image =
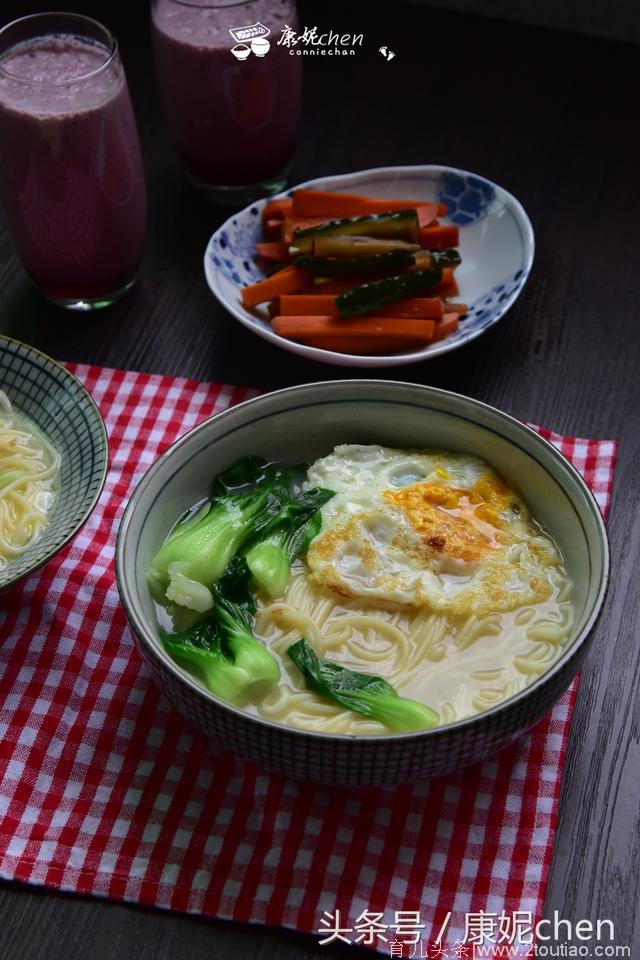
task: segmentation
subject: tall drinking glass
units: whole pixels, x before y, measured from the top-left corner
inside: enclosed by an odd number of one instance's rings
[[[139,142],[125,76],[115,40],[106,28],[89,17],[65,13],[28,15],[0,29],[0,193],[11,233],[25,269],[42,293],[55,302],[70,309],[87,310],[108,305],[124,294],[134,282],[143,250],[146,221],[146,191]]]
[[[294,0],[157,0],[152,0],[153,43],[157,77],[169,132],[190,179],[211,191],[218,200],[232,202],[282,190],[293,155],[301,109],[302,60],[278,41],[286,27],[296,30],[298,23]]]

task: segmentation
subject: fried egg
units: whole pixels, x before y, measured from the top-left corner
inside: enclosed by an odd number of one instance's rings
[[[307,486],[319,485],[335,491],[335,496],[322,507],[322,529],[311,543],[307,555],[310,580],[346,598],[368,598],[458,615],[475,615],[512,610],[524,605],[546,601],[553,591],[549,572],[563,563],[554,542],[533,521],[524,502],[487,463],[476,457],[464,454],[401,450],[374,445],[346,445],[337,446],[331,454],[316,461],[309,469]]]

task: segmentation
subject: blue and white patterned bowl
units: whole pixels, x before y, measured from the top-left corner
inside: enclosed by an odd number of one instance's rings
[[[448,216],[442,221],[460,226],[460,248],[462,263],[456,272],[460,293],[459,300],[469,305],[469,315],[461,321],[458,331],[447,339],[414,351],[374,357],[338,353],[292,342],[276,334],[271,328],[266,306],[247,311],[241,303],[241,288],[264,277],[255,259],[255,243],[261,239],[261,212],[267,200],[260,200],[231,217],[213,234],[206,248],[204,266],[207,283],[222,305],[244,325],[260,336],[290,351],[322,362],[355,367],[385,367],[415,362],[448,352],[474,339],[498,321],[517,299],[530,273],[534,254],[534,234],[529,218],[520,203],[507,191],[487,180],[465,171],[439,165],[387,167],[307,181],[299,186],[364,194],[382,198],[406,198],[447,204]]]
[[[50,523],[40,536],[24,554],[10,561],[6,568],[0,572],[0,590],[7,589],[48,561],[71,540],[88,518],[95,506],[104,484],[108,465],[108,442],[105,426],[97,406],[88,392],[73,375],[53,359],[28,345],[0,335],[0,387],[8,396],[14,408],[28,417],[49,440],[61,455],[61,464]]]

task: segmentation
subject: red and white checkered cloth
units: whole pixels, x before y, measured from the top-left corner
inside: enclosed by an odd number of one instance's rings
[[[390,953],[397,911],[419,911],[425,944],[450,914],[446,938],[452,942],[464,934],[464,913],[524,911],[540,915],[555,832],[562,769],[576,685],[528,737],[490,760],[453,776],[396,788],[329,789],[290,781],[239,760],[192,729],[157,691],[137,653],[118,598],[113,567],[115,535],[126,499],[144,472],[172,442],[203,419],[253,394],[248,389],[70,364],[94,396],[106,420],[111,446],[111,468],[99,505],[72,545],[3,599],[0,621],[0,877],[204,915],[316,932],[339,910],[345,938]],[[539,430],[567,455],[588,480],[604,513],[610,500],[616,442],[570,439]],[[365,911],[379,916],[379,936],[360,918]]]

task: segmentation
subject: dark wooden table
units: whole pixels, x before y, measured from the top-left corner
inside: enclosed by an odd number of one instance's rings
[[[358,58],[306,58],[305,119],[292,180],[386,164],[439,162],[477,171],[505,186],[524,203],[536,230],[538,257],[522,298],[503,321],[470,346],[430,362],[382,371],[379,376],[420,382],[456,390],[563,433],[622,440],[609,527],[613,554],[613,578],[608,600],[582,680],[573,723],[546,909],[571,920],[609,918],[615,922],[617,944],[640,945],[636,920],[640,879],[640,721],[638,702],[640,648],[635,616],[640,583],[640,501],[639,424],[640,388],[639,287],[640,162],[637,103],[640,55],[638,47],[444,13],[404,3],[387,4],[387,16],[373,12],[373,3],[301,3],[302,23],[365,34],[366,47]],[[228,212],[204,201],[182,178],[162,126],[150,58],[147,4],[76,3],[77,8],[106,22],[120,39],[143,142],[150,199],[149,240],[139,285],[126,300],[102,314],[74,316],[46,304],[25,280],[0,220],[0,329],[59,358],[275,389],[290,384],[353,375],[349,370],[307,362],[255,338],[222,310],[209,292],[201,270],[205,241]],[[344,956],[344,951],[321,946],[311,937],[194,919],[6,884],[0,887],[0,955],[3,960],[119,960],[157,958],[247,958]],[[1,14],[8,19],[27,12],[23,0],[7,0]],[[397,53],[389,64],[376,51],[384,43]]]

